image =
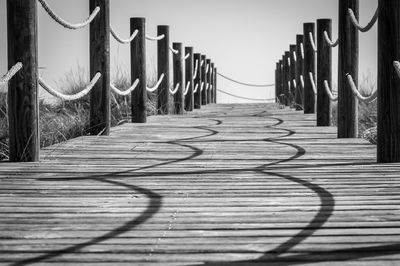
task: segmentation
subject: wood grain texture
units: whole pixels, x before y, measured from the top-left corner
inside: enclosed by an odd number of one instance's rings
[[[55,265],[231,265],[235,266],[308,264],[317,265],[396,265],[400,263],[400,173],[400,164],[375,164],[375,147],[360,139],[337,139],[335,127],[315,128],[315,114],[305,115],[287,108],[277,110],[266,104],[209,105],[181,116],[164,116],[148,117],[148,124],[126,124],[113,128],[110,136],[90,136],[77,138],[42,150],[41,163],[3,163],[0,172],[0,262],[7,265]]]
[[[317,82],[316,80],[317,88],[317,126],[331,126],[332,112],[331,102],[326,92],[324,85],[324,81],[326,80],[332,89],[332,49],[327,43],[324,39],[324,32],[327,32],[328,36],[332,36],[332,19],[317,19],[317,45],[318,49],[317,58]]]
[[[139,79],[139,83],[136,88],[131,94],[131,109],[132,111],[131,118],[132,123],[146,123],[147,119],[147,86],[146,63],[146,22],[145,18],[130,18],[130,30],[132,34],[136,30],[138,30],[138,33],[136,37],[131,43],[131,82],[133,83],[137,79]]]
[[[348,16],[348,8],[352,9],[357,19],[359,18],[359,0],[339,0],[339,43],[338,47],[339,51],[338,58],[338,112],[337,116],[338,124],[338,138],[354,138],[358,137],[358,99],[353,94],[347,81],[346,74],[350,74],[353,78],[355,84],[358,86],[359,42],[359,34],[358,29],[354,27]]]
[[[400,60],[400,22],[399,18],[400,14],[400,5],[399,1],[379,1],[380,14],[379,12],[378,37],[378,134],[377,138],[378,144],[378,162],[387,163],[400,161],[400,105],[400,80],[393,67],[393,60]]]
[[[94,10],[96,7],[100,7],[101,11],[93,20],[90,25],[90,77],[94,77],[97,72],[100,72],[102,75],[90,93],[90,127],[88,131],[93,135],[109,135],[110,131],[111,114],[110,113],[110,34],[110,4],[109,0],[89,0],[89,10]]]
[[[37,23],[37,2],[34,0],[7,0],[8,57],[8,63],[9,69],[18,62],[22,63],[23,67],[10,81],[8,87],[8,109],[9,131],[9,153],[10,161],[17,162],[31,162],[38,161],[39,157],[39,147],[40,143],[39,138],[38,81],[38,56]]]
[[[170,52],[169,47],[170,43],[169,30],[169,26],[165,25],[159,25],[157,28],[157,36],[165,35],[165,37],[161,40],[157,41],[157,68],[158,76],[161,76],[161,74],[164,74],[164,78],[159,87],[157,91],[158,96],[157,101],[158,115],[170,114],[171,110],[170,109],[169,97],[170,75]]]

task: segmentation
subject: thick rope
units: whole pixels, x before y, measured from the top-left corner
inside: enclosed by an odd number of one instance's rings
[[[197,92],[199,85],[200,84],[196,84],[195,88],[194,89],[193,93],[197,93]]]
[[[171,95],[175,95],[178,91],[180,87],[180,83],[177,83],[177,84],[174,90],[169,89],[169,90],[171,94]]]
[[[291,65],[290,58],[288,56],[287,61],[289,68]]]
[[[38,81],[40,86],[53,96],[65,101],[71,101],[79,99],[83,97],[89,93],[94,87],[97,82],[100,78],[102,74],[98,72],[86,87],[81,91],[75,94],[71,95],[67,95],[59,92],[50,87],[45,81],[40,78],[39,79]]]
[[[339,39],[338,39],[334,42],[332,41],[327,32],[328,31],[324,31],[324,38],[326,42],[327,42],[329,46],[333,48],[334,47],[336,47],[339,43]]]
[[[305,86],[304,83],[305,85],[304,80],[304,79],[303,75],[300,75],[300,84],[303,90]]]
[[[163,33],[162,35],[154,37],[146,35],[146,39],[150,41],[159,41],[164,39],[165,37],[165,36]]]
[[[178,54],[180,52],[177,50],[173,49],[173,47],[169,46],[170,51],[174,54]]]
[[[210,66],[211,65],[207,64],[206,73],[207,75],[209,72]]]
[[[190,56],[190,54],[186,54],[185,56],[180,59],[183,61],[187,60]]]
[[[21,70],[23,66],[22,63],[18,62],[13,66],[11,68],[7,73],[0,78],[0,83],[6,83],[10,81],[11,79],[17,72]]]
[[[250,84],[237,81],[230,78],[218,72],[217,75],[218,75],[228,80],[241,85],[252,87],[272,87],[276,85],[274,84],[258,85]]]
[[[295,79],[292,80],[292,81],[294,85],[294,88],[297,88],[297,83]]]
[[[139,31],[137,30],[135,30],[131,36],[130,35],[129,39],[124,39],[118,36],[115,32],[111,26],[110,28],[110,32],[111,34],[114,38],[116,40],[120,43],[125,44],[127,44],[131,42],[135,39],[138,34]]]
[[[44,1],[46,0],[38,0],[44,9],[49,15],[52,18],[61,25],[65,28],[74,30],[82,28],[90,24],[100,11],[100,7],[96,7],[90,15],[84,22],[80,23],[75,23],[77,24],[70,23],[64,20],[53,11],[52,10],[49,5]]]
[[[303,61],[304,59],[304,47],[303,43],[300,43],[301,57]]]
[[[312,88],[313,91],[315,95],[317,95],[317,91],[316,86],[314,79],[313,73],[311,72],[309,72],[309,77],[311,82]]]
[[[369,96],[365,96],[361,95],[354,82],[351,75],[350,74],[346,74],[347,79],[349,83],[351,90],[354,95],[355,96],[360,100],[367,103],[373,102],[377,97],[377,90],[376,90]]]
[[[312,32],[309,32],[309,38],[312,48],[314,51],[315,52],[317,52],[317,48],[315,42],[314,43],[314,38]]]
[[[400,79],[400,62],[398,61],[394,61],[393,64],[396,72]]]
[[[275,100],[274,98],[268,99],[261,99],[249,98],[245,97],[232,94],[224,91],[220,89],[218,89],[216,90],[222,93],[236,98],[248,100],[253,101],[268,101]]]
[[[186,96],[188,94],[190,85],[191,85],[191,82],[189,81],[184,92],[184,96]]]
[[[364,27],[359,24],[359,22],[355,16],[355,15],[352,9],[349,8],[348,11],[349,16],[352,23],[360,32],[366,32],[370,30],[374,25],[378,19],[379,12],[379,8],[377,8],[374,15],[369,23],[365,26]]]
[[[162,82],[164,78],[165,74],[163,72],[159,78],[159,79],[155,86],[151,88],[147,86],[146,85],[146,89],[148,92],[152,92],[156,91]]]
[[[201,85],[200,91],[201,93],[204,89],[204,82],[202,82]]]
[[[202,60],[201,63],[200,67],[202,67],[204,64],[204,60]]]
[[[114,92],[118,95],[122,96],[126,96],[130,94],[130,93],[134,91],[139,83],[139,79],[136,79],[135,81],[130,88],[124,91],[119,90],[115,85],[111,84],[110,85],[111,90]]]
[[[297,56],[295,51],[293,51],[293,56],[294,62],[297,62]]]
[[[330,101],[334,102],[338,100],[338,96],[333,96],[333,95],[330,89],[329,84],[327,80],[324,80],[324,87],[327,94],[330,100]]]
[[[196,79],[197,78],[198,70],[198,60],[196,60],[195,63],[195,69],[194,73],[196,74],[193,75],[193,79]]]

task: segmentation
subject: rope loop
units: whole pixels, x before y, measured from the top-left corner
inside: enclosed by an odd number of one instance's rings
[[[83,97],[89,93],[94,87],[97,82],[100,78],[101,77],[101,73],[97,72],[93,79],[90,82],[83,90],[75,94],[71,95],[64,94],[57,91],[47,84],[43,79],[39,78],[38,82],[40,86],[53,96],[58,98],[64,101],[71,101],[79,99]]]
[[[338,96],[333,96],[333,95],[329,86],[329,84],[327,80],[324,80],[324,86],[326,93],[328,96],[330,100],[330,101],[335,102],[338,100]]]
[[[324,31],[324,38],[328,45],[333,48],[334,47],[336,47],[339,43],[339,39],[338,39],[334,42],[332,41],[327,32],[328,31]]]
[[[356,97],[361,101],[368,103],[370,103],[377,99],[377,90],[373,91],[371,95],[369,96],[364,96],[360,93],[355,84],[351,75],[350,74],[346,74],[347,79],[351,90],[355,97]]]
[[[68,29],[74,30],[82,28],[90,24],[100,11],[100,7],[96,7],[87,19],[83,22],[74,24],[68,22],[63,19],[52,10],[45,0],[38,0],[41,5],[51,18],[61,25],[62,26]]]
[[[174,90],[169,89],[169,90],[171,94],[171,95],[175,95],[178,91],[180,87],[180,83],[177,83]]]
[[[195,68],[194,72],[193,79],[196,79],[197,78],[198,70],[199,63],[197,59],[195,62]]]
[[[179,54],[179,51],[174,49],[172,46],[169,46],[170,51],[174,54]]]
[[[312,72],[309,72],[309,76],[312,87],[312,89],[315,95],[317,95],[317,91],[316,86],[314,79],[314,76]]]
[[[136,89],[138,84],[139,84],[139,79],[136,79],[135,81],[130,88],[124,91],[119,90],[115,85],[111,84],[110,85],[111,90],[118,95],[122,96],[126,96],[128,95]]]
[[[194,89],[193,93],[197,93],[199,85],[198,83],[197,83]]]
[[[164,78],[165,74],[163,74],[165,73],[161,74],[158,81],[155,86],[150,88],[151,87],[146,86],[146,90],[149,92],[153,92],[157,90],[162,82]]]
[[[353,25],[361,32],[368,32],[374,25],[378,19],[379,13],[379,7],[378,7],[375,12],[370,22],[365,26],[361,26],[354,13],[352,9],[349,8],[348,10],[348,14]]]
[[[191,85],[191,82],[189,81],[184,92],[184,96],[186,96],[188,94],[190,85]]]
[[[314,52],[317,52],[317,48],[314,40],[314,36],[313,36],[312,32],[309,32],[309,37],[310,43]]]
[[[137,36],[139,32],[138,30],[135,30],[131,36],[127,39],[122,39],[124,38],[119,37],[113,29],[114,28],[110,27],[110,32],[111,34],[114,38],[116,40],[120,43],[123,44],[127,44],[132,42]]]
[[[159,41],[164,39],[165,37],[165,35],[163,34],[159,36],[157,36],[155,37],[146,35],[146,40],[153,41]]]

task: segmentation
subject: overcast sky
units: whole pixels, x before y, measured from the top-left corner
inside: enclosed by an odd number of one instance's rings
[[[314,22],[319,18],[333,18],[333,37],[337,37],[338,11],[338,0],[190,0],[111,0],[111,25],[120,36],[129,37],[129,17],[146,17],[147,34],[156,35],[156,25],[170,25],[171,42],[182,42],[187,46],[194,46],[196,52],[204,53],[215,62],[220,72],[233,78],[244,82],[265,84],[274,82],[274,71],[276,62],[295,40],[296,34],[302,33],[303,22]],[[41,74],[49,83],[55,85],[69,71],[77,68],[78,64],[87,70],[89,63],[89,28],[73,31],[64,29],[53,21],[38,3],[39,27],[39,65],[46,68]],[[377,25],[371,31],[360,35],[360,77],[369,71],[376,77],[377,59]],[[48,4],[65,19],[72,22],[84,21],[88,14],[88,0],[47,0]],[[274,88],[269,89],[244,87],[219,79],[219,88],[231,93],[253,98],[274,98]],[[119,44],[111,38],[111,73],[115,73],[118,68],[129,73],[129,46]],[[0,70],[0,74],[7,71],[6,19],[6,0],[0,0]],[[364,25],[370,20],[377,6],[377,0],[361,0],[360,5],[360,21]],[[148,41],[148,69],[156,69],[156,44]],[[218,97],[220,102],[244,102],[219,93]],[[334,84],[337,80],[336,61],[337,49],[334,49]]]

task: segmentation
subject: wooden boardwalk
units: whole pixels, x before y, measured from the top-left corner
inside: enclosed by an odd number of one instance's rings
[[[314,116],[290,110],[271,110],[264,104],[249,105],[213,105],[183,116],[151,117],[146,125],[126,124],[113,129],[110,137],[82,137],[43,150],[41,163],[18,164],[2,163],[0,170],[0,265],[234,265],[294,265],[298,264],[329,265],[400,265],[400,164],[375,165],[375,147],[360,139],[336,139],[336,128],[316,128]]]

